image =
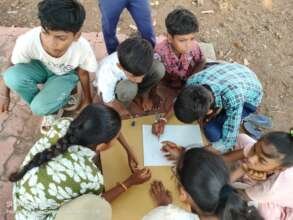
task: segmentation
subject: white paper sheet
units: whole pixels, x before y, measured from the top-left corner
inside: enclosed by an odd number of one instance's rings
[[[197,145],[202,146],[202,140],[199,126],[195,125],[166,125],[164,133],[158,138],[157,136],[153,135],[151,131],[152,127],[151,125],[143,125],[143,136],[144,158],[144,166],[171,166],[172,162],[168,161],[164,156],[164,155],[161,151],[162,146],[161,142],[166,140],[171,141],[181,146],[187,147],[193,144]]]

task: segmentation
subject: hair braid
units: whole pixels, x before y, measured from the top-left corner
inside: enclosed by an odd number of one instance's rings
[[[23,178],[24,175],[30,170],[36,167],[39,167],[44,164],[50,161],[54,158],[66,152],[69,147],[74,144],[78,144],[78,139],[73,135],[74,133],[73,129],[70,127],[67,132],[65,136],[59,139],[56,144],[55,144],[41,152],[37,153],[31,160],[28,164],[27,164],[19,171],[11,174],[9,178],[10,182],[15,182]]]

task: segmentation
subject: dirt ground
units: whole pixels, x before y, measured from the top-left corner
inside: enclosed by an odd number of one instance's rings
[[[265,94],[261,107],[262,112],[272,117],[274,122],[274,129],[288,130],[293,124],[293,45],[291,41],[293,32],[293,1],[283,0],[190,0],[152,0],[151,3],[159,2],[159,5],[153,5],[152,8],[153,17],[156,22],[155,30],[157,34],[162,34],[165,32],[164,19],[171,10],[179,6],[182,6],[191,10],[196,14],[200,23],[200,31],[198,34],[198,40],[213,43],[218,58],[229,61],[234,61],[245,64],[255,71],[261,80],[264,88]],[[0,0],[0,25],[4,26],[33,27],[38,25],[38,21],[36,11],[36,4],[40,1],[36,0]],[[83,30],[87,32],[95,31],[100,32],[100,17],[97,0],[81,0],[87,10],[87,19]],[[134,31],[128,26],[134,22],[126,11],[124,12],[119,23],[119,31],[128,34]],[[203,2],[203,5],[197,5],[196,2]]]

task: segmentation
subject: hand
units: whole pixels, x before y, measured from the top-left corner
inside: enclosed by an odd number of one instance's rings
[[[144,111],[151,111],[153,107],[153,103],[151,99],[147,97],[142,97],[142,107]]]
[[[247,164],[244,163],[242,166],[243,170],[244,170],[246,175],[250,177],[252,179],[258,181],[263,181],[267,179],[267,175],[268,173],[266,172],[258,171],[248,168]]]
[[[145,168],[143,169],[139,169],[135,170],[135,172],[130,176],[128,178],[125,182],[125,185],[128,187],[135,185],[138,185],[143,183],[147,181],[151,178],[151,173],[150,169]]]
[[[136,173],[134,172],[139,169],[138,168],[139,163],[136,157],[135,157],[129,153],[127,153],[128,159],[128,164],[130,169],[132,173]]]
[[[8,112],[9,108],[10,101],[10,97],[7,97],[0,95],[0,113]]]
[[[166,121],[162,119],[160,119],[152,125],[152,133],[157,136],[158,136],[158,137],[164,133],[164,126],[165,128]]]
[[[164,141],[162,142],[163,146],[161,149],[165,154],[166,152],[165,157],[169,160],[174,161],[178,159],[182,152],[184,152],[184,148],[179,146],[176,144],[172,142],[168,141]]]
[[[157,206],[165,206],[172,203],[172,196],[169,190],[166,190],[164,186],[161,181],[155,181],[151,184],[150,193],[155,202]]]

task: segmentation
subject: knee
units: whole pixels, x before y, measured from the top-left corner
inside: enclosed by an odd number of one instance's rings
[[[204,130],[204,132],[207,139],[211,142],[215,142],[221,139],[222,133],[222,129],[221,129],[217,126],[216,126],[213,124],[208,124],[203,128]]]
[[[164,77],[165,73],[165,68],[163,64],[164,63],[159,62],[161,61],[155,60],[154,59],[151,70],[154,76],[154,78],[158,80],[159,81]]]
[[[44,101],[35,98],[35,100],[34,98],[30,105],[31,110],[33,113],[34,114],[39,116],[43,116],[48,115],[53,113],[48,107],[48,103],[44,103]]]
[[[10,67],[5,73],[4,71],[3,78],[4,82],[6,86],[13,90],[17,90],[23,86],[24,82],[24,81],[20,75],[20,74],[15,71],[14,72],[14,67]]]
[[[116,85],[115,92],[116,96],[118,100],[119,101],[123,103],[130,102],[136,97],[138,90],[138,85],[128,80],[122,80]]]

